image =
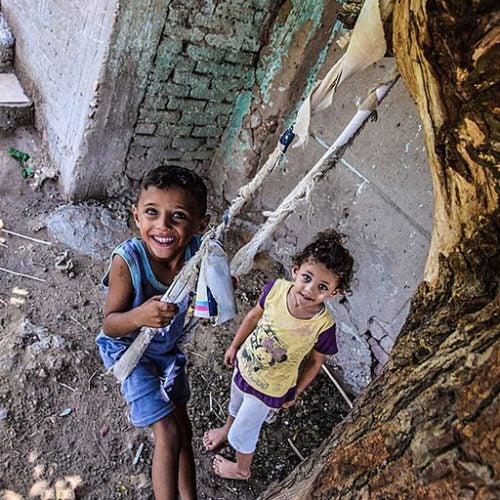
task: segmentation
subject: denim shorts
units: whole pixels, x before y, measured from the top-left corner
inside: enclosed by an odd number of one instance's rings
[[[145,352],[141,358],[138,364],[121,385],[121,391],[130,408],[130,420],[133,425],[139,427],[149,426],[173,412],[177,405],[186,405],[190,397],[190,390],[184,367],[187,359],[179,349],[163,354]],[[104,336],[100,336],[97,340],[104,363],[107,368],[113,365],[125,350],[123,346]]]
[[[184,367],[178,372],[170,387],[166,390],[164,385],[164,381],[149,371],[142,365],[138,365],[122,384],[121,391],[128,403],[130,410],[130,420],[133,425],[139,427],[148,426],[165,417],[172,413],[176,406],[181,405],[186,405],[190,397],[190,389]]]

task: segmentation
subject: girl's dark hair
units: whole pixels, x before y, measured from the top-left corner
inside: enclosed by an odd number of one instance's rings
[[[151,186],[161,189],[173,187],[177,187],[182,189],[196,199],[202,217],[206,214],[207,208],[207,189],[205,184],[201,177],[193,171],[183,167],[172,165],[163,164],[150,171],[143,177],[138,194],[138,200],[144,190],[146,190]]]
[[[339,233],[332,229],[329,229],[322,232],[318,233],[314,240],[299,253],[292,258],[293,264],[300,267],[304,263],[311,260],[324,265],[330,271],[339,276],[339,283],[338,288],[346,292],[350,292],[350,284],[353,273],[353,259],[349,252],[343,245],[345,235]]]

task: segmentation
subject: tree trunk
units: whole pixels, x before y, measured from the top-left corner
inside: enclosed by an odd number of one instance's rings
[[[500,377],[498,284],[499,260],[498,172],[500,140],[498,78],[500,74],[500,27],[497,0],[397,0],[393,14],[393,44],[401,74],[418,107],[423,125],[435,193],[435,210],[433,236],[426,266],[426,280],[416,292],[407,321],[382,373],[358,399],[349,417],[334,429],[330,437],[315,454],[300,464],[286,480],[270,487],[262,497],[268,499],[323,498],[499,498],[500,446],[498,395]]]

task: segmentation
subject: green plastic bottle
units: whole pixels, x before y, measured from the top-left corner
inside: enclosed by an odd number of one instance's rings
[[[14,148],[9,148],[8,153],[11,157],[21,161],[28,161],[30,157],[31,156],[27,153],[23,152]]]

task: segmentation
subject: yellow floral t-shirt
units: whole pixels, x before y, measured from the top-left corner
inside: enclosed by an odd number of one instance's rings
[[[294,282],[279,279],[273,285],[265,299],[264,312],[255,329],[241,346],[237,355],[238,370],[249,386],[266,395],[277,398],[285,395],[289,389],[296,385],[301,362],[315,346],[320,335],[336,324],[325,307],[322,312],[309,319],[298,319],[291,315],[287,306],[287,295]],[[324,352],[328,354],[336,353],[336,343],[333,335],[333,352]]]

